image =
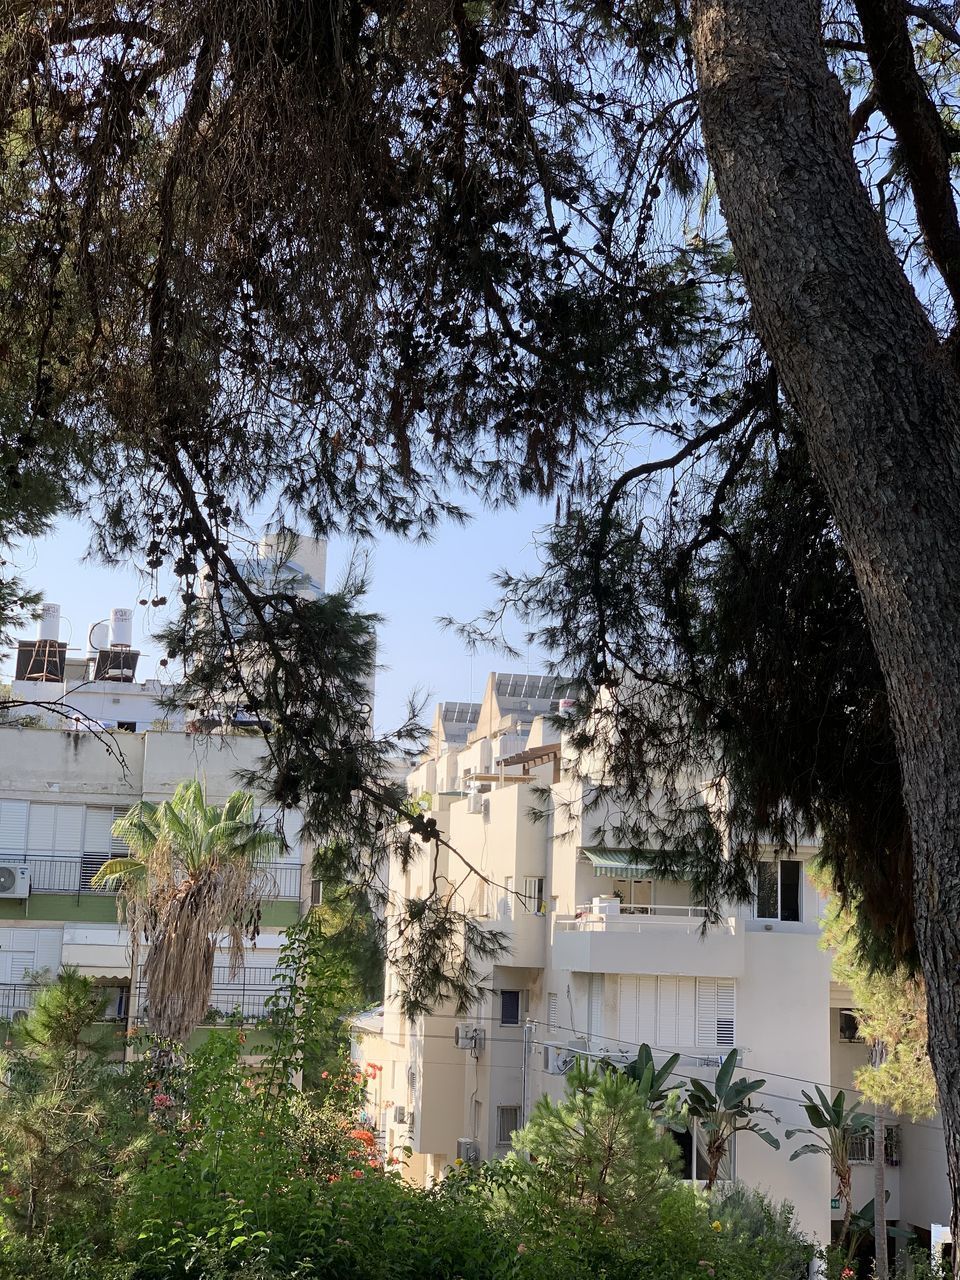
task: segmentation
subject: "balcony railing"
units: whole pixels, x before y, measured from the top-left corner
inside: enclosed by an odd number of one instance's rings
[[[854,1135],[850,1138],[849,1153],[850,1162],[856,1164],[872,1164],[874,1159],[875,1145],[874,1135],[868,1132]],[[901,1138],[899,1125],[886,1125],[884,1137],[884,1162],[887,1166],[896,1167],[901,1164]]]
[[[0,984],[0,1022],[9,1022],[27,1014],[35,1005],[39,992],[44,989],[44,983]],[[122,1023],[126,1021],[125,1008],[126,1010],[125,995],[120,1007],[120,1012],[112,1016],[105,1016],[103,1022]],[[118,981],[116,990],[124,991],[122,986]],[[112,1003],[116,1007],[116,999]]]
[[[556,928],[561,931],[589,932],[619,930],[633,933],[651,924],[674,923],[695,923],[699,926],[707,918],[707,908],[697,906],[620,904],[618,911],[595,911],[589,903],[578,907],[576,918],[558,918]]]
[[[249,1025],[269,1016],[267,1000],[275,991],[274,979],[279,970],[271,965],[248,964],[231,978],[229,964],[215,964],[213,968],[213,986],[204,1025],[215,1025],[230,1022]],[[132,1022],[141,1026],[147,1021],[148,991],[143,975],[145,970],[142,964],[139,968],[137,1010]]]
[[[272,966],[248,966],[231,979],[228,966],[214,966],[214,984],[207,1013],[202,1025],[216,1025],[231,1022],[248,1025],[260,1021],[269,1015],[267,1000],[275,991],[273,979],[276,971]],[[0,1023],[7,1023],[26,1015],[34,1006],[44,983],[20,983],[16,984],[0,984]],[[141,978],[139,987],[137,1012],[131,1020],[132,1025],[145,1025],[147,1018],[147,989]],[[127,1023],[128,996],[124,990],[118,1015],[104,1018],[104,1022]]]
[[[14,855],[5,853],[0,856],[0,861],[6,864],[25,863],[30,869],[31,891],[39,893],[78,895],[82,893],[113,894],[115,889],[94,889],[91,885],[92,878],[107,859],[100,854],[63,857],[48,855]],[[269,900],[300,900],[302,864],[283,861],[265,865],[260,872],[263,897]]]

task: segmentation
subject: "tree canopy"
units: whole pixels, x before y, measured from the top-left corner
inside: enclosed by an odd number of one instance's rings
[[[877,962],[935,963],[958,868],[946,782],[957,646],[937,639],[953,617],[954,538],[936,499],[954,510],[960,225],[953,190],[959,33],[941,7],[890,0],[774,7],[771,0],[607,3],[603,0],[308,4],[247,0],[231,5],[17,1],[0,15],[0,145],[3,533],[8,540],[67,508],[85,515],[102,557],[137,557],[149,574],[171,565],[182,583],[182,609],[167,631],[168,653],[185,667],[173,698],[251,707],[274,725],[260,778],[282,804],[299,803],[330,854],[326,874],[374,881],[388,852],[414,854],[396,790],[382,784],[387,757],[418,742],[414,720],[379,740],[366,730],[372,625],[353,586],[318,603],[251,582],[243,569],[253,505],[313,533],[430,535],[469,490],[491,504],[555,493],[559,508],[542,577],[503,586],[583,694],[583,745],[609,744],[601,779],[629,801],[625,823],[638,835],[654,828],[707,897],[748,896],[757,853],[820,830],[837,887],[860,911],[861,935]],[[717,835],[689,778],[699,771],[732,797],[726,830]],[[453,937],[441,885],[417,912],[435,944]],[[466,991],[467,961],[428,992]],[[927,983],[931,998],[954,1000],[957,983],[946,980]],[[0,604],[17,605],[19,585],[9,578]]]

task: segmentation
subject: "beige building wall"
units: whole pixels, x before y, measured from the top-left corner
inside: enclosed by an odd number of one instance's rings
[[[720,1043],[722,1018],[711,1037],[700,1011],[733,999],[735,1042],[744,1074],[765,1080],[758,1100],[772,1112],[767,1121],[782,1143],[777,1152],[749,1133],[736,1139],[735,1175],[773,1197],[794,1203],[801,1227],[822,1242],[830,1238],[832,1183],[827,1159],[788,1157],[804,1139],[786,1140],[786,1129],[806,1126],[801,1090],[848,1088],[864,1046],[840,1046],[829,955],[818,945],[822,901],[807,875],[800,876],[800,919],[756,919],[752,905],[729,908],[729,916],[705,933],[686,881],[625,880],[597,870],[584,851],[604,843],[618,816],[614,809],[594,810],[592,782],[573,776],[563,742],[542,758],[557,733],[545,717],[503,711],[495,695],[506,679],[491,677],[469,740],[436,752],[409,775],[410,791],[431,794],[434,815],[462,858],[443,850],[439,872],[460,885],[459,904],[484,927],[502,930],[511,948],[488,972],[483,998],[467,1017],[444,1008],[408,1027],[392,1008],[389,966],[383,1038],[362,1044],[363,1055],[393,1053],[412,1078],[409,1178],[428,1183],[456,1158],[458,1141],[474,1146],[478,1158],[493,1158],[507,1151],[505,1125],[512,1116],[525,1117],[540,1094],[562,1095],[565,1077],[557,1069],[576,1052],[633,1057],[637,1048],[638,1005],[652,990],[660,1004],[647,1039],[663,1055],[678,1049],[677,1084],[696,1076],[711,1079],[730,1042]],[[927,1225],[948,1211],[942,1136],[935,1123],[903,1128],[903,1166],[888,1170],[889,1216]],[[390,883],[397,893],[423,886],[423,866]],[[814,845],[796,851],[801,864],[817,853]],[[855,1195],[870,1169],[855,1171]],[[696,1021],[679,1011],[696,1002]],[[470,875],[468,863],[490,884]]]

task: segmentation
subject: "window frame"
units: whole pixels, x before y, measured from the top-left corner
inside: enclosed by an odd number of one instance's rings
[[[523,902],[525,913],[530,914],[544,916],[546,912],[546,881],[545,876],[535,876],[524,876],[524,883]],[[531,892],[529,885],[540,886]]]
[[[509,988],[499,990],[500,1006],[500,1027],[518,1027],[522,1025],[524,1013],[524,990]],[[517,1014],[516,1021],[505,1020],[504,1013],[504,996],[517,996]]]
[[[510,1146],[512,1133],[518,1131],[522,1126],[521,1105],[517,1104],[497,1104],[497,1146]],[[504,1117],[507,1112],[512,1113],[517,1123],[511,1125],[504,1137]]]
[[[757,920],[770,923],[793,924],[803,923],[803,887],[804,881],[802,860],[794,858],[785,858],[775,859],[765,858],[760,860],[757,872],[754,877],[753,917]],[[759,910],[760,900],[760,867],[773,867],[776,878],[776,915],[761,914]],[[784,918],[783,866],[797,867],[797,912],[796,919]]]

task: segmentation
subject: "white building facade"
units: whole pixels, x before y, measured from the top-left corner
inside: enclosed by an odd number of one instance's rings
[[[735,1048],[744,1074],[767,1081],[756,1100],[772,1112],[769,1126],[782,1142],[777,1152],[749,1133],[735,1139],[730,1174],[795,1206],[801,1228],[825,1242],[841,1214],[826,1158],[788,1159],[804,1139],[785,1140],[784,1130],[807,1125],[800,1093],[818,1083],[826,1092],[852,1087],[852,1072],[867,1059],[867,1046],[857,1043],[848,993],[830,981],[830,956],[818,944],[823,903],[804,868],[817,849],[801,845],[793,858],[761,866],[754,903],[731,907],[720,925],[704,929],[704,910],[692,900],[689,883],[656,879],[639,851],[604,847],[598,815],[584,812],[589,779],[577,780],[547,718],[562,705],[563,684],[548,679],[493,674],[481,704],[445,703],[438,708],[430,752],[408,779],[410,794],[420,798],[453,848],[493,883],[469,876],[453,851],[441,849],[437,871],[455,885],[467,914],[507,935],[510,950],[490,971],[482,1003],[466,1019],[444,1008],[408,1024],[398,1013],[396,977],[387,966],[383,1018],[360,1020],[354,1025],[354,1054],[359,1066],[376,1065],[370,1105],[387,1150],[410,1148],[407,1175],[424,1184],[439,1178],[458,1156],[485,1159],[503,1155],[539,1095],[561,1096],[565,1072],[577,1054],[628,1062],[646,1042],[660,1059],[677,1052],[676,1085],[696,1076],[709,1082],[722,1058]],[[914,1125],[892,1118],[887,1157],[888,1219],[913,1226],[923,1242],[933,1224],[950,1220],[942,1128],[937,1120]],[[405,874],[393,869],[392,897],[408,898],[426,890],[425,860]],[[855,1207],[872,1199],[871,1150],[866,1142],[855,1175]],[[688,1177],[704,1176],[696,1134],[683,1151]]]
[[[127,930],[118,922],[115,892],[92,889],[92,877],[107,859],[124,853],[126,847],[112,833],[113,822],[141,800],[164,801],[186,780],[201,779],[209,802],[221,805],[238,786],[238,775],[256,766],[266,748],[242,712],[227,719],[200,710],[190,719],[170,716],[160,703],[166,686],[159,679],[138,680],[139,655],[131,647],[132,609],[113,609],[110,621],[90,626],[86,651],[73,651],[59,639],[59,609],[46,605],[35,638],[20,642],[8,716],[0,725],[0,1020],[21,1016],[35,999],[38,979],[53,976],[66,964],[96,979],[108,995],[107,1017],[124,1030],[142,1021],[144,994],[140,977],[143,947],[135,958]],[[262,870],[262,927],[241,971],[231,977],[226,955],[216,964],[208,1023],[230,1019],[253,1023],[264,1015],[287,929],[311,903],[310,852],[301,842],[299,815],[263,805],[259,819],[283,833],[283,847],[275,862]],[[302,540],[293,559],[298,588],[314,595],[323,590],[324,545]],[[265,542],[260,556],[268,567],[274,546]]]

